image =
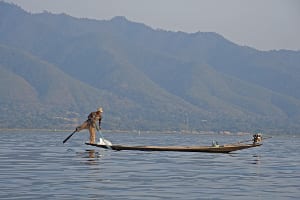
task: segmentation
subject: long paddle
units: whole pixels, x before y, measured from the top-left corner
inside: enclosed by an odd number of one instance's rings
[[[77,132],[76,130],[68,136],[63,142],[64,143],[70,139],[73,135],[74,134]]]
[[[253,141],[253,139],[248,140],[240,141],[236,143],[231,143],[234,144],[243,143]],[[268,139],[273,137],[271,136],[267,137],[262,137],[262,140]]]

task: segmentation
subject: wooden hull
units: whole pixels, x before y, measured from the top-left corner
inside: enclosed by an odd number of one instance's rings
[[[219,153],[228,153],[239,150],[251,148],[263,145],[259,143],[253,144],[239,144],[241,143],[235,144],[221,145],[217,147],[209,146],[136,146],[116,145],[109,146],[97,144],[86,143],[84,144],[107,149],[109,149],[107,148],[118,151],[125,150],[148,151],[167,151],[188,152],[198,152]]]

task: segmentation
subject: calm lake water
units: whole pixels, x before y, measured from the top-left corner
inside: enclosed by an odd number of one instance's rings
[[[145,200],[168,199],[188,200],[195,199],[298,199],[300,195],[300,157],[299,152],[300,142],[300,136],[276,136],[265,141],[263,146],[227,154],[196,153],[190,152],[165,152],[111,151],[85,145],[84,142],[88,140],[88,132],[76,133],[66,144],[61,143],[70,133],[64,132],[0,131],[0,199],[118,199],[122,200],[127,199]],[[216,140],[221,144],[252,139],[248,136],[201,135],[191,134],[149,134],[107,133],[103,130],[104,137],[115,144],[152,145],[211,145],[212,140]]]

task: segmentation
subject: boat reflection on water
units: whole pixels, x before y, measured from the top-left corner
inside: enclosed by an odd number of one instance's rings
[[[253,155],[253,160],[252,164],[260,165],[261,163],[261,156],[259,155]]]
[[[92,158],[90,159],[96,158],[100,158],[100,156],[99,152],[97,152],[94,150],[86,150],[86,151],[88,154],[88,158]]]
[[[80,158],[82,164],[83,163],[91,165],[98,165],[100,160],[103,155],[98,151],[92,149],[88,149],[83,152],[76,152],[77,157]]]

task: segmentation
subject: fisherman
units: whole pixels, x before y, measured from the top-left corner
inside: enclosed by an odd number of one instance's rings
[[[90,142],[91,144],[95,144],[96,138],[96,129],[99,130],[101,130],[101,123],[103,110],[102,107],[99,107],[96,112],[92,112],[88,115],[88,119],[81,125],[77,127],[76,128],[76,132],[78,132],[84,129],[88,129],[90,134]]]
[[[255,144],[262,141],[262,134],[258,133],[254,135],[253,136],[253,144]]]

